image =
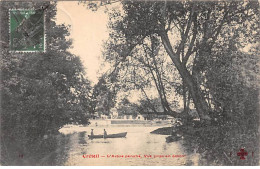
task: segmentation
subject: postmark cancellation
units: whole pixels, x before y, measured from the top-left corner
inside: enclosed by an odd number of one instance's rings
[[[45,18],[44,9],[42,8],[40,9],[9,9],[9,33],[10,39],[9,43],[11,52],[45,52],[46,48],[45,38]]]

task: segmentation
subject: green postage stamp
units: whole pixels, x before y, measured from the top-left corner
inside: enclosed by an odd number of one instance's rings
[[[44,10],[42,9],[10,9],[9,12],[9,19],[10,47],[10,51],[15,52],[45,52],[46,49],[45,44],[45,28],[44,30],[45,19]]]

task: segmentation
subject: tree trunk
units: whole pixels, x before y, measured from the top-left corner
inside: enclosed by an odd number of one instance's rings
[[[165,32],[161,32],[160,37],[161,35],[162,42],[166,51],[170,57],[173,63],[174,63],[182,78],[185,82],[193,99],[194,104],[197,111],[200,117],[201,121],[209,121],[210,119],[209,114],[209,110],[207,106],[207,104],[204,98],[203,97],[198,85],[194,80],[189,72],[186,68],[181,62],[178,56],[174,53],[168,37],[167,32],[163,31]]]
[[[186,90],[186,85],[184,79],[183,82],[183,87],[182,85],[183,89],[183,109],[186,114],[187,111],[187,103]]]

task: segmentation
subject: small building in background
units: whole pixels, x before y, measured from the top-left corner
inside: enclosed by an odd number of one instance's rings
[[[112,108],[111,111],[112,119],[118,119],[119,114],[116,108]]]
[[[124,118],[122,119],[129,120],[133,120],[133,119],[132,115],[124,115]]]
[[[136,118],[136,120],[145,120],[145,117],[143,115],[139,114],[138,114]]]
[[[102,115],[101,113],[100,118],[104,120],[106,119],[110,119],[110,116],[103,114]]]
[[[173,119],[173,117],[168,115],[166,115],[162,112],[145,112],[141,114],[139,112],[137,115],[136,120],[169,120]]]

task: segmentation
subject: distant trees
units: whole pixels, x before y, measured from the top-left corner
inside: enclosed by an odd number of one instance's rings
[[[113,84],[111,84],[110,79],[107,79],[105,75],[104,75],[100,77],[98,83],[94,85],[93,89],[91,91],[90,95],[89,95],[91,107],[90,105],[90,109],[91,108],[90,112],[93,114],[97,112],[100,114],[109,114],[111,108],[112,108],[115,106],[116,102],[115,98],[117,93]]]
[[[29,140],[35,137],[54,132],[67,123],[73,123],[88,124],[88,118],[90,102],[88,95],[91,89],[89,81],[84,76],[84,69],[79,57],[67,52],[71,45],[71,41],[66,39],[69,34],[68,28],[63,25],[57,25],[54,20],[56,13],[56,7],[55,3],[13,2],[1,2],[1,71],[2,78],[1,81],[1,139],[1,144],[8,138],[18,138],[22,141]],[[9,53],[8,40],[9,35],[8,12],[9,8],[31,8],[40,9],[42,5],[50,5],[46,10],[46,42],[47,46],[46,53]]]
[[[137,116],[139,105],[138,105],[135,103],[131,103],[127,98],[123,98],[118,104],[117,106],[117,110],[120,116],[121,115],[132,115],[134,119]]]

